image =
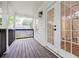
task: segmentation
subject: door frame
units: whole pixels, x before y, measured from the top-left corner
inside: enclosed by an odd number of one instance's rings
[[[54,51],[58,53],[60,51],[58,50],[62,48],[60,48],[61,42],[60,44],[61,40],[61,24],[60,26],[61,22],[61,18],[60,17],[61,15],[60,10],[61,12],[60,1],[57,1],[59,2],[55,2],[54,4],[49,5],[46,11],[46,33],[47,31],[46,36],[46,40],[47,44],[45,45]],[[54,33],[54,45],[53,45],[49,43],[48,42],[47,39],[48,41],[48,30],[47,32],[48,28],[48,25],[47,20],[48,22],[47,17],[47,13],[50,9],[54,8],[54,25],[56,25],[56,31]]]

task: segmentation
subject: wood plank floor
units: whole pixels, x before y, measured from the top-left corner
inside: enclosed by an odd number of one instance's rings
[[[2,56],[2,58],[57,58],[57,56],[56,56],[52,53],[42,46],[35,40],[32,38],[27,38],[29,39],[16,40],[15,40],[9,48],[9,50],[7,54]]]

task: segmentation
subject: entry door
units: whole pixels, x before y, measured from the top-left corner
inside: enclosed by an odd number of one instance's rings
[[[48,31],[48,35],[47,33],[48,37],[48,42],[53,45],[54,45],[54,8],[52,8],[48,10],[47,13],[47,23],[48,29],[47,27]]]

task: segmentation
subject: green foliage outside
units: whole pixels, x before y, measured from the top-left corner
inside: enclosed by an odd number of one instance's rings
[[[8,24],[11,25],[13,24],[13,21],[14,17],[12,16],[8,16]]]

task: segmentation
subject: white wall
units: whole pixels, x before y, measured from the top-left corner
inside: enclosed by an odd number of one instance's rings
[[[49,5],[54,2],[44,2],[44,4],[42,4],[42,5],[38,10],[35,15],[34,19],[36,20],[36,18],[39,19],[39,24],[38,22],[39,26],[38,24],[38,30],[34,32],[35,38],[35,39],[43,45],[46,46],[47,41],[46,38],[47,40],[46,35],[46,11],[45,11],[48,5]],[[43,11],[43,16],[39,18],[38,15],[39,10],[40,11]]]
[[[51,49],[59,54],[63,57],[69,57],[67,58],[73,57],[77,57],[69,53],[64,50],[61,49],[61,25],[60,27],[61,23],[61,17],[60,19],[61,14],[60,9],[61,11],[60,2],[54,2],[56,3],[52,2],[45,2],[38,10],[34,18],[34,19],[37,18],[39,19],[38,31],[35,31],[34,36],[35,34],[35,39],[40,43],[42,44],[40,45],[47,46]],[[46,13],[48,9],[52,7],[53,5],[54,7],[55,11],[54,9],[55,13],[54,11],[55,14],[53,15],[55,15],[54,20],[54,25],[56,25],[56,31],[54,33],[54,43],[56,44],[52,45],[51,44],[47,42],[47,24]],[[38,15],[39,10],[40,11],[43,11],[43,17],[39,18]]]

